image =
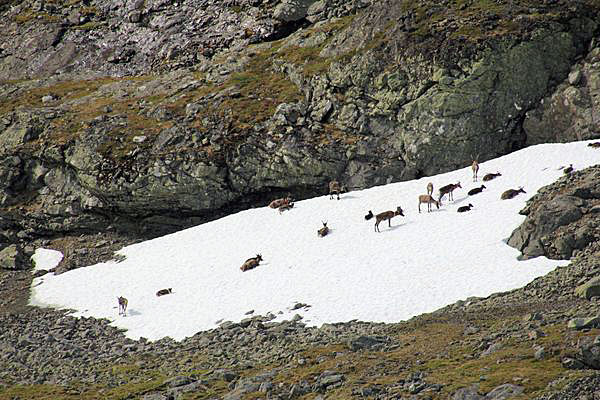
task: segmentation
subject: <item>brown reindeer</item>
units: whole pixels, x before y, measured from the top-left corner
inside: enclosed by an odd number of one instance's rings
[[[448,195],[449,202],[453,200],[453,191],[457,188],[462,188],[459,181],[455,184],[449,184],[439,189],[439,202],[441,206],[442,202],[442,199],[445,194],[449,194]]]
[[[431,182],[429,182],[427,186],[427,194],[429,195],[433,195],[433,188],[434,190],[433,183]]]
[[[292,209],[294,207],[294,203],[292,202],[281,205],[278,209],[280,214],[284,212],[284,211],[288,211]]]
[[[125,297],[119,296],[118,299],[118,311],[119,315],[127,316],[126,315],[126,311],[128,303],[128,301]]]
[[[473,180],[474,182],[477,181],[477,175],[479,168],[479,164],[476,158],[472,163],[471,168],[473,172]]]
[[[257,254],[257,256],[252,258],[247,259],[240,268],[243,272],[256,268],[263,259],[261,255],[262,254]]]
[[[432,207],[430,206],[434,203],[439,210],[439,201],[436,201],[431,195],[427,194],[428,195],[419,195],[419,201],[418,210],[420,214],[420,205],[423,203],[427,203],[428,211],[429,212],[431,212]]]
[[[391,227],[391,219],[397,215],[404,216],[403,211],[400,206],[398,206],[396,211],[387,211],[380,213],[375,216],[376,220],[375,226],[375,230],[376,232],[380,232],[379,227],[380,222],[387,220],[388,220],[389,227]]]
[[[588,144],[588,147],[596,148],[600,148],[600,142],[593,142]]]
[[[518,195],[520,193],[526,193],[522,187],[521,186],[518,190],[512,189],[506,190],[506,191],[502,193],[501,198],[503,200],[507,199],[511,199]]]
[[[288,194],[289,195],[284,198],[281,198],[273,200],[268,206],[268,207],[273,209],[277,209],[282,206],[290,203],[293,201],[292,197]]]
[[[330,199],[333,199],[333,195],[336,194],[337,196],[337,200],[341,199],[340,198],[340,193],[345,193],[346,191],[346,187],[342,185],[337,181],[331,181],[329,184],[329,189]]]
[[[499,173],[489,173],[485,175],[484,174],[483,181],[489,181],[494,179],[499,176],[501,176],[501,173],[497,172]]]
[[[327,226],[327,222],[323,222],[322,220],[323,228],[318,229],[318,235],[319,237],[323,237],[327,235],[329,233],[329,229]]]
[[[162,289],[156,292],[156,296],[159,297],[164,295],[171,294],[172,292],[172,288],[167,288],[169,289]]]

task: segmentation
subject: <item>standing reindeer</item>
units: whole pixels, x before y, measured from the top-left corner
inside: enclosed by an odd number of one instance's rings
[[[433,183],[431,182],[429,182],[427,186],[427,194],[429,195],[433,195],[433,188],[434,190]]]
[[[427,194],[428,195],[420,195],[419,197],[419,201],[418,210],[420,214],[420,205],[423,203],[427,203],[428,208],[428,212],[431,212],[432,207],[431,206],[432,203],[435,204],[438,209],[439,209],[439,201],[436,201],[431,195]]]
[[[118,299],[118,311],[119,315],[127,316],[126,315],[126,311],[128,303],[128,300],[125,298],[121,296],[119,296]]]
[[[340,198],[339,195],[346,192],[346,187],[342,185],[337,181],[331,181],[329,184],[329,189],[330,199],[333,199],[333,195],[336,194],[337,196],[337,200],[341,199]]]
[[[261,255],[262,254],[257,254],[257,256],[252,258],[247,259],[240,268],[243,272],[256,268],[263,259]]]
[[[512,189],[510,189],[502,193],[501,198],[503,200],[507,199],[511,199],[518,195],[520,193],[526,193],[522,187],[521,186],[518,190]]]
[[[453,200],[453,191],[457,188],[462,188],[459,181],[457,184],[449,184],[439,189],[439,202],[441,206],[442,202],[442,199],[445,194],[449,194],[448,195],[449,202]]]
[[[478,160],[476,158],[472,163],[471,168],[473,172],[473,180],[474,182],[477,181],[477,175],[479,168]]]
[[[319,237],[323,237],[327,235],[329,233],[329,229],[327,226],[327,222],[323,222],[322,220],[323,228],[318,229],[318,235]]]
[[[375,216],[376,220],[375,226],[375,230],[376,232],[380,232],[379,227],[380,222],[387,220],[388,220],[389,227],[391,227],[391,219],[397,215],[404,216],[403,211],[400,206],[398,206],[396,211],[387,211],[380,213]]]

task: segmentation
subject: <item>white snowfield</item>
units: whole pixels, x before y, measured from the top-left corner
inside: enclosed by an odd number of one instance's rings
[[[30,304],[71,309],[75,316],[107,318],[116,326],[126,328],[128,337],[156,340],[166,336],[180,340],[199,331],[215,328],[222,321],[241,321],[251,309],[254,315],[272,313],[280,320],[291,319],[297,312],[308,325],[354,320],[396,322],[433,310],[470,296],[483,296],[520,287],[568,262],[540,258],[518,262],[519,252],[504,243],[510,234],[525,218],[517,213],[540,187],[552,183],[564,173],[558,168],[572,164],[577,170],[600,162],[600,150],[587,147],[587,142],[570,143],[538,145],[480,164],[479,182],[474,183],[470,166],[445,174],[343,194],[340,200],[330,200],[328,195],[297,202],[292,210],[282,213],[265,207],[248,210],[169,235],[126,247],[118,252],[127,258],[122,263],[108,262],[77,269],[57,276],[50,274],[34,279]],[[435,195],[440,187],[459,180],[463,188],[455,190],[453,203],[444,198],[443,207],[428,214],[426,204],[417,212],[418,195],[425,194],[427,182],[433,182]],[[365,222],[364,216],[371,209],[374,214],[395,209],[400,205],[406,214],[380,224],[381,234],[374,231],[374,219]],[[244,261],[261,253],[264,259],[256,269],[245,272],[239,270]],[[501,192],[521,186],[527,191],[510,200],[500,200]],[[117,296],[127,297],[129,305],[126,316],[118,316]],[[321,221],[327,221],[331,231],[327,237],[318,237],[317,230],[322,227]],[[475,196],[467,196],[467,191],[484,183],[487,189]],[[485,173],[501,172],[502,176],[488,182],[480,181]],[[457,213],[457,208],[470,203],[475,207],[469,212]],[[173,293],[157,298],[156,291],[172,287]],[[297,302],[309,304],[309,308],[291,309]],[[36,262],[43,264],[43,253]]]

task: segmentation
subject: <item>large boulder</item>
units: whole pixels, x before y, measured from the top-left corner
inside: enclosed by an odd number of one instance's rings
[[[594,278],[579,286],[575,290],[575,294],[579,296],[589,300],[593,297],[600,296],[600,276]]]
[[[520,250],[523,254],[523,258],[530,258],[544,255],[553,258],[570,258],[575,250],[580,250],[598,239],[598,224],[597,219],[593,217],[593,206],[600,197],[600,167],[595,166],[570,176],[566,176],[554,184],[542,189],[539,194],[533,197],[521,213],[527,215],[525,221],[509,237],[508,244]]]
[[[13,244],[6,247],[0,251],[0,269],[14,270],[18,270],[25,269],[26,266],[24,262],[25,258],[21,249],[17,245]]]

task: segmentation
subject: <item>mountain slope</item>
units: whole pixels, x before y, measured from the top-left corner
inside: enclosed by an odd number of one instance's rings
[[[241,321],[249,311],[262,315],[272,314],[277,320],[290,319],[298,312],[309,326],[355,319],[388,322],[400,321],[470,296],[482,296],[519,287],[561,264],[541,257],[526,261],[517,261],[518,251],[504,244],[510,234],[525,218],[517,213],[537,190],[562,175],[561,167],[571,164],[578,169],[598,163],[600,154],[584,142],[538,145],[481,164],[480,177],[486,173],[500,171],[502,176],[485,183],[486,189],[476,196],[467,196],[466,191],[482,182],[472,183],[470,167],[420,180],[392,184],[344,194],[341,200],[331,200],[326,196],[296,202],[293,209],[282,214],[267,207],[252,209],[166,236],[127,247],[118,253],[126,259],[120,263],[110,262],[75,270],[59,275],[46,275],[33,281],[32,304],[46,304],[78,310],[77,315],[110,318],[116,326],[127,328],[129,337],[143,336],[154,340],[167,336],[180,340],[199,331],[216,327],[223,320]],[[456,189],[452,203],[444,198],[442,207],[431,212],[417,213],[417,196],[424,193],[428,180],[438,188],[448,183],[461,182],[464,189]],[[406,217],[395,216],[389,229],[385,220],[380,226],[381,233],[374,232],[373,221],[365,222],[363,216],[369,209],[376,213],[403,207]],[[260,252],[265,260],[256,269],[243,273],[239,269],[244,260]],[[129,316],[117,317],[115,298],[121,295],[129,299]],[[506,189],[523,186],[527,192],[510,200],[501,200],[500,196]],[[323,238],[316,237],[322,221],[327,221],[332,233]],[[154,295],[158,289],[173,287],[173,294],[159,298]],[[470,213],[456,213],[457,206],[474,204]],[[296,307],[296,302],[310,305]]]

